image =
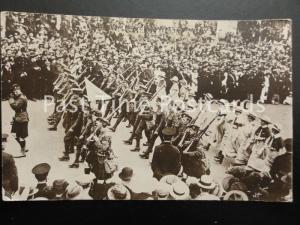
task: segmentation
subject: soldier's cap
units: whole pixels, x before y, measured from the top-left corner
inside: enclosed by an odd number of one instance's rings
[[[47,163],[41,163],[39,164],[34,167],[33,166],[32,173],[36,175],[41,175],[48,174],[48,173],[50,170],[51,166]]]
[[[5,133],[2,133],[2,142],[5,141],[6,142],[9,135]]]
[[[174,136],[176,133],[176,129],[172,127],[167,127],[162,130],[163,135],[170,136]]]

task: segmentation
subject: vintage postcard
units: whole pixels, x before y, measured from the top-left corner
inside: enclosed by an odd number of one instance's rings
[[[288,19],[262,20],[196,20],[98,17],[10,12],[1,12],[1,45],[2,199],[6,201],[47,200],[157,200],[248,201],[293,202],[292,167],[293,154],[292,83],[292,21]]]

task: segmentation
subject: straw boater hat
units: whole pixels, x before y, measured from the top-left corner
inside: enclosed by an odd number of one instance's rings
[[[171,186],[170,197],[175,200],[187,200],[189,197],[189,189],[188,187],[183,181],[179,180],[179,181],[175,183]]]
[[[268,124],[269,124],[271,123],[271,119],[269,117],[265,115],[264,115],[260,117],[260,120],[266,122]]]
[[[108,190],[107,196],[109,200],[129,200],[131,199],[131,195],[129,191],[124,185],[120,184],[117,184],[113,186]]]
[[[213,181],[212,177],[208,175],[202,175],[198,182],[198,186],[201,188],[207,189],[210,190],[214,189],[216,186],[216,185]]]
[[[68,185],[68,186],[66,190],[66,199],[71,200],[73,200],[78,199],[78,198],[83,190],[83,188],[77,184],[72,184]]]
[[[167,200],[169,196],[171,190],[171,186],[165,183],[158,182],[156,189],[155,188],[154,192],[157,196],[159,201],[160,200]]]
[[[180,179],[178,176],[171,174],[170,175],[166,175],[161,178],[159,182],[162,183],[170,185],[172,185],[177,182],[181,180]]]
[[[236,190],[232,190],[225,194],[225,195],[223,199],[229,201],[246,201],[250,199],[248,197],[247,194],[242,191]]]

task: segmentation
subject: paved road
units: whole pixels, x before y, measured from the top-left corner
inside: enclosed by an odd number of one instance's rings
[[[59,178],[65,178],[72,179],[83,174],[85,165],[81,164],[79,169],[72,169],[67,167],[73,160],[74,154],[72,154],[70,162],[62,162],[58,161],[58,157],[62,154],[63,148],[63,140],[64,132],[60,124],[57,131],[48,131],[47,116],[51,114],[53,108],[50,106],[44,114],[44,101],[35,102],[29,101],[28,106],[29,114],[30,118],[29,127],[28,149],[30,150],[26,158],[16,159],[20,183],[29,186],[35,185],[36,181],[31,172],[32,167],[39,163],[44,162],[48,163],[52,166],[49,176],[49,182]],[[128,128],[124,128],[127,123],[121,123],[117,130],[113,135],[112,147],[118,156],[119,169],[125,166],[133,167],[135,178],[145,187],[151,185],[152,172],[149,164],[149,160],[141,159],[136,152],[129,151],[133,146],[124,145],[122,141],[130,136]],[[283,137],[292,137],[292,106],[281,106],[268,105],[266,113],[272,120],[280,122],[283,126]],[[10,133],[10,122],[13,116],[13,112],[10,108],[7,101],[2,102],[2,132]],[[217,165],[211,162],[211,171],[216,180],[222,179],[225,170],[228,165],[228,161],[223,165]],[[10,134],[7,146],[7,152],[15,155],[20,148]],[[207,153],[210,159],[215,153],[212,151]],[[146,142],[143,139],[142,143]]]

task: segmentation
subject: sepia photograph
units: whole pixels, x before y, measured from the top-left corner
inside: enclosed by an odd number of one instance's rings
[[[2,201],[112,200],[173,200],[230,201],[293,202],[293,102],[292,79],[292,19],[230,20],[200,20],[110,17],[70,15],[5,11],[1,13],[1,93],[2,167]]]

